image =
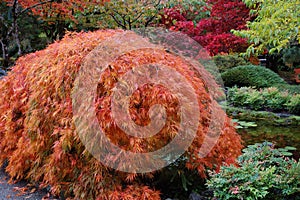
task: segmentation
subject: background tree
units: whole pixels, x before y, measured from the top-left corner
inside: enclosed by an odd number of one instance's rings
[[[187,21],[191,22],[195,25],[202,19],[210,16],[210,5],[207,4],[206,1],[200,0],[182,0],[180,1],[169,1],[167,2],[162,14],[161,15],[160,23],[164,25],[165,27],[169,28],[173,26],[179,22],[181,23]]]
[[[35,51],[45,47],[46,44],[62,38],[66,30],[74,30],[75,26],[73,25],[79,23],[75,18],[75,14],[92,5],[102,5],[98,2],[89,0],[85,1],[72,0],[74,1],[56,0],[45,0],[41,1],[37,0],[5,0],[0,2],[0,54],[1,52],[0,66],[6,71],[14,62],[16,58],[25,53]]]
[[[140,1],[132,0],[123,1],[113,0],[105,3],[104,12],[112,19],[114,24],[123,29],[129,29],[142,27],[146,27],[158,20],[159,15],[159,11],[161,8],[161,0],[144,0]]]
[[[263,53],[267,49],[270,54],[275,53],[279,53],[283,49],[288,47],[291,45],[300,43],[300,34],[299,30],[300,26],[300,2],[297,0],[270,0],[266,1],[258,0],[243,0],[247,6],[251,9],[251,14],[256,17],[256,19],[247,23],[248,30],[236,30],[232,32],[236,35],[247,39],[251,44],[246,51],[246,55]]]
[[[194,0],[191,7],[186,0],[182,2],[178,0],[174,0],[166,2],[162,2],[159,0],[147,0],[139,1],[131,0],[121,1],[113,0],[109,1],[87,0],[83,1],[75,0],[70,1],[64,0],[46,0],[42,1],[36,0],[5,0],[1,2],[0,9],[2,14],[0,18],[1,31],[0,36],[0,52],[2,56],[0,65],[5,69],[14,63],[15,59],[24,53],[33,51],[45,46],[46,42],[49,43],[62,38],[67,30],[74,31],[103,29],[108,28],[117,28],[128,29],[151,26],[155,26],[162,17],[162,10],[166,8],[181,5],[182,11],[191,18],[195,14],[202,4],[197,4]],[[41,43],[41,39],[46,40]],[[36,43],[38,47],[33,47]]]
[[[183,18],[179,19],[177,16],[176,22],[172,28],[172,29],[181,31],[187,34],[192,37],[210,52],[211,55],[215,55],[221,53],[243,52],[248,46],[246,39],[241,38],[234,35],[230,32],[231,29],[240,30],[245,29],[247,20],[249,20],[249,10],[243,2],[239,0],[210,0],[203,2],[206,3],[202,7],[205,14],[197,21],[189,19]]]
[[[2,69],[7,70],[9,66],[13,63],[15,59],[24,53],[32,52],[41,48],[45,46],[45,41],[42,41],[45,39],[39,26],[42,22],[36,18],[28,13],[30,10],[42,5],[53,2],[53,0],[49,0],[41,2],[31,2],[30,6],[26,7],[23,7],[21,2],[17,0],[11,1],[0,1],[0,12],[1,10],[0,19],[0,52],[1,54],[0,65]]]

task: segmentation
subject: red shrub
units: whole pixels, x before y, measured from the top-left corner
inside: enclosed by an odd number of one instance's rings
[[[78,199],[160,199],[159,192],[144,185],[140,181],[141,175],[123,173],[106,167],[88,153],[75,130],[73,115],[71,94],[76,76],[83,60],[99,43],[119,32],[107,30],[88,33],[77,33],[67,34],[63,40],[54,43],[46,49],[20,58],[9,75],[0,80],[0,162],[8,161],[7,171],[13,178],[20,179],[24,178],[37,182],[41,182],[43,186],[50,185],[53,193],[58,195],[62,190]],[[207,84],[217,87],[216,83],[212,80],[208,83],[204,82],[207,73],[204,69],[199,74],[180,57],[162,50],[140,49],[136,51],[131,51],[121,56],[112,63],[113,69],[104,71],[98,86],[98,97],[95,102],[97,115],[100,124],[109,138],[116,144],[136,152],[144,152],[168,143],[176,133],[176,118],[178,109],[169,105],[175,105],[176,101],[166,89],[149,85],[140,88],[133,94],[130,112],[137,124],[147,125],[147,112],[141,112],[134,104],[142,105],[146,107],[158,103],[166,105],[167,113],[174,117],[174,123],[168,122],[158,135],[142,140],[128,137],[114,125],[114,120],[108,115],[111,111],[108,103],[111,97],[110,91],[117,78],[135,66],[158,61],[171,67],[186,78],[196,91],[200,112],[199,125],[196,138],[186,153],[187,160],[185,165],[189,169],[197,169],[201,176],[205,177],[207,168],[218,168],[225,162],[232,162],[240,153],[242,147],[240,138],[236,133],[229,119],[215,101],[210,98],[206,88]],[[210,128],[210,124],[222,126],[222,130],[219,140],[207,156],[203,158],[199,155],[199,151]],[[153,174],[149,173],[142,176],[151,178]],[[213,117],[212,111],[219,114]],[[224,123],[220,124],[223,120],[217,119],[224,117]],[[161,98],[156,99],[158,92]],[[217,134],[217,130],[210,132]]]
[[[244,3],[240,0],[211,0],[207,2],[211,7],[211,13],[209,18],[201,19],[194,27],[194,23],[192,21],[188,21],[184,19],[178,19],[177,22],[171,29],[180,31],[188,35],[193,38],[209,51],[211,55],[215,55],[220,53],[242,52],[248,47],[247,40],[241,38],[233,35],[233,34],[229,32],[233,29],[238,30],[246,28],[246,23],[249,18],[249,10]],[[164,14],[168,16],[169,12]]]

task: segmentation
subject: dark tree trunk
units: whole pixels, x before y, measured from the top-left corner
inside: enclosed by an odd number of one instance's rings
[[[2,65],[3,70],[7,71],[6,70],[8,69],[9,65],[9,61],[8,48],[6,42],[2,40],[0,40],[2,54],[3,66]]]

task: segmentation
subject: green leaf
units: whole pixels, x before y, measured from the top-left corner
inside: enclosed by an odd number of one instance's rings
[[[282,152],[281,151],[282,155],[287,156],[292,156],[293,154],[289,152]]]
[[[297,148],[290,146],[286,146],[285,149],[292,151],[298,150],[297,149]]]

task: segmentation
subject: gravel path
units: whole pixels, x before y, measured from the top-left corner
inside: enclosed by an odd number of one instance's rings
[[[50,200],[59,200],[49,196],[46,190],[37,190],[34,188],[28,189],[24,191],[24,189],[27,184],[24,180],[15,184],[10,184],[8,183],[9,177],[5,172],[3,166],[0,170],[0,200]]]

